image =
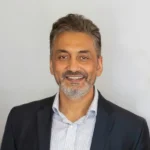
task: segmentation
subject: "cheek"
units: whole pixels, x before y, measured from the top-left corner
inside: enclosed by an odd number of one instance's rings
[[[55,67],[54,72],[56,76],[62,75],[62,74],[65,70],[66,65],[62,63],[58,62],[55,62],[54,65],[55,66],[54,69]]]
[[[95,60],[94,62],[90,64],[88,68],[89,68],[89,71],[93,74],[95,74],[97,70],[96,64]]]
[[[85,66],[83,68],[87,74],[88,74],[89,78],[96,76],[97,73],[96,66],[93,64]]]

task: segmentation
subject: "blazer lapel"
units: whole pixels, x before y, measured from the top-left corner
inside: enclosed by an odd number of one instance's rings
[[[50,141],[51,133],[52,117],[53,113],[52,108],[52,104],[48,105],[50,106],[45,106],[38,111],[37,116],[38,133],[38,138],[39,150],[49,150],[50,148]],[[53,100],[49,99],[49,101],[53,102]]]
[[[108,107],[105,104],[105,100],[101,95],[99,92],[99,96],[98,107],[96,120],[95,127],[93,135],[93,137],[91,145],[91,150],[103,150],[108,137],[111,130],[114,122],[114,118],[110,115],[111,109],[105,107]]]

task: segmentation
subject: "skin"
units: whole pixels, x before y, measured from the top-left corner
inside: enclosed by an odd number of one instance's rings
[[[52,75],[54,75],[55,79],[58,84],[58,85],[63,82],[63,83],[66,87],[70,87],[77,90],[83,89],[86,85],[86,82],[88,82],[92,85],[88,93],[81,97],[77,99],[73,100],[69,97],[60,89],[59,91],[60,101],[59,108],[62,113],[71,121],[73,122],[77,120],[86,114],[94,96],[94,85],[96,78],[97,77],[101,75],[103,67],[102,62],[102,56],[98,57],[97,56],[94,41],[92,37],[85,33],[79,32],[63,32],[57,36],[53,44],[53,54],[50,60],[50,71]],[[68,70],[74,72],[78,71],[83,73],[86,77],[85,76],[81,79],[77,80],[71,80],[66,77],[66,75],[64,78],[63,74]],[[77,75],[73,75],[73,77],[75,76],[79,76]]]

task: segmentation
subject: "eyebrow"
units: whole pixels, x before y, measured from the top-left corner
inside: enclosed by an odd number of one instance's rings
[[[67,53],[68,53],[67,50],[61,49],[59,49],[55,52],[58,53],[62,53],[60,52]]]
[[[70,53],[66,50],[62,49],[59,49],[55,52],[60,53]],[[90,53],[90,51],[88,50],[81,50],[77,53]]]
[[[80,50],[79,53],[90,53],[90,51],[88,50]]]

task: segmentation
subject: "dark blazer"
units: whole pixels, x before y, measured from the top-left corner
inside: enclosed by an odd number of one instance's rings
[[[124,109],[119,107],[103,98],[99,92],[98,110],[94,132],[91,146],[91,150],[150,150],[150,138],[148,128],[146,121],[142,118]],[[13,108],[10,113],[6,125],[5,130],[1,147],[1,150],[49,150],[50,144],[51,131],[52,115],[53,115],[52,106],[54,100],[54,96],[42,100],[33,102],[19,106]]]

